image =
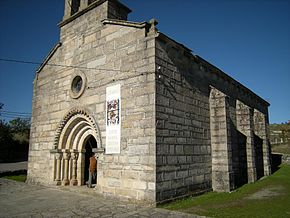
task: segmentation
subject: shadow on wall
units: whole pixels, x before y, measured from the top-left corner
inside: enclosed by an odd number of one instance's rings
[[[272,152],[271,156],[272,162],[272,167],[271,169],[272,173],[273,173],[280,169],[279,165],[282,163],[282,156],[284,155],[280,154],[273,154]]]
[[[237,167],[235,173],[235,185],[237,188],[243,186],[243,185],[248,183],[247,163],[246,143],[247,137],[239,131],[238,130],[234,130],[236,131],[237,145],[236,152],[233,151],[233,157],[234,163],[236,166]]]
[[[258,179],[262,178],[264,175],[264,169],[263,152],[263,139],[262,139],[258,136],[255,133],[254,136],[254,142],[256,158],[255,159],[256,162],[257,178]]]

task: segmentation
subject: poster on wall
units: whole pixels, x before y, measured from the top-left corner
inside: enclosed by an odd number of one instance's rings
[[[106,154],[115,154],[120,153],[121,125],[121,88],[120,84],[116,84],[118,85],[111,86],[106,88]]]

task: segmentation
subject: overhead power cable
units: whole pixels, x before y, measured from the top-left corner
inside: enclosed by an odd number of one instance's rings
[[[0,110],[0,113],[4,112],[2,113],[16,114],[30,115],[31,115],[31,113],[21,112],[8,111],[4,110]]]
[[[27,116],[21,115],[16,115],[1,113],[0,111],[0,116],[6,116],[18,118],[29,118],[32,116],[26,115]]]
[[[79,69],[94,70],[110,71],[127,72],[128,72],[128,70],[126,71],[119,70],[117,69],[113,69],[97,68],[91,67],[93,68],[87,67],[78,66],[72,65],[68,65],[58,64],[50,63],[46,63],[47,66],[59,67],[63,67]],[[7,62],[17,63],[22,64],[40,65],[39,66],[42,64],[41,62],[27,61],[22,60],[10,59],[0,58],[0,61]]]
[[[0,117],[13,119],[17,118],[26,119],[30,119],[31,117],[31,113],[22,112],[8,111],[4,110],[0,110]]]
[[[29,119],[32,117],[23,117],[8,115],[0,114],[0,117],[9,118],[13,118],[11,119],[18,118],[25,119]]]

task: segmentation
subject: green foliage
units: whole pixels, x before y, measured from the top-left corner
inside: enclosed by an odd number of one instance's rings
[[[27,177],[27,175],[25,174],[20,174],[22,175],[18,175],[4,176],[3,178],[9,179],[21,182],[25,182]]]
[[[29,120],[20,118],[15,118],[17,119],[12,120],[8,123],[7,123],[2,120],[0,120],[0,162],[7,162],[27,159],[29,142],[30,127],[30,123]]]
[[[25,143],[29,143],[30,125],[30,121],[27,119],[19,118],[15,118],[17,119],[14,119],[9,122],[9,126],[10,126],[13,137],[14,140],[19,142],[21,144]]]
[[[0,121],[0,146],[6,143],[7,142],[11,141],[12,135],[10,127],[8,124],[1,120]]]
[[[245,185],[242,187],[231,193],[221,193],[211,192],[198,197],[193,197],[160,206],[163,208],[212,217],[225,217],[229,218],[232,217],[236,218],[241,217],[290,217],[290,165],[281,165],[281,169],[272,175],[257,182]]]
[[[9,120],[9,125],[12,131],[15,132],[20,132],[22,133],[29,132],[30,126],[30,121],[27,119],[19,118],[15,118],[17,119],[14,119],[10,121]]]
[[[289,123],[275,124],[270,124],[269,127],[270,130],[278,130],[288,132],[290,131],[290,121]]]

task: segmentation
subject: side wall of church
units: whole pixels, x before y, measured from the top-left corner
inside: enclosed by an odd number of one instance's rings
[[[80,68],[47,65],[36,75],[33,100],[32,124],[29,157],[28,181],[32,183],[48,183],[53,184],[54,156],[49,150],[54,149],[54,141],[57,129],[64,116],[73,108],[83,108],[91,114],[99,127],[101,138],[101,148],[106,146],[106,137],[105,115],[106,107],[106,87],[116,84],[121,84],[121,121],[121,154],[100,154],[98,166],[98,190],[103,193],[151,202],[155,202],[155,76],[154,72],[155,68],[155,38],[145,37],[145,28],[137,28],[107,24],[103,26],[101,22],[107,2],[75,19],[61,28],[61,46],[47,64],[55,64],[84,67]],[[87,80],[85,92],[77,99],[70,98],[71,80],[79,73],[84,74]]]
[[[268,104],[249,90],[201,58],[193,55],[188,49],[165,36],[161,33],[156,41],[156,66],[158,70],[156,80],[156,159],[156,198],[158,202],[197,192],[207,191],[211,189],[218,191],[230,191],[243,184],[254,181],[264,175],[269,175],[270,171],[269,146],[267,137],[268,113],[267,109]]]
[[[156,154],[157,158],[156,167],[156,196],[158,202],[172,198],[189,194],[193,192],[203,191],[211,189],[211,159],[209,102],[208,98],[209,94],[208,81],[195,77],[192,72],[198,70],[187,55],[191,55],[188,51],[181,46],[165,37],[158,37],[156,41],[156,66],[158,70],[156,80],[156,133],[157,137],[156,142]]]

